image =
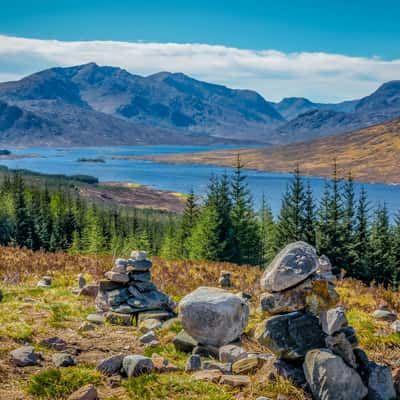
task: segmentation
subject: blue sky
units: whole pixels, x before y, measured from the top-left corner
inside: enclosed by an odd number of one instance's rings
[[[110,63],[124,53],[123,46],[108,59],[101,54],[102,41],[139,42],[162,44],[169,43],[191,46],[191,53],[175,62],[177,48],[154,47],[143,50],[143,56],[150,60],[147,64],[132,59],[125,63],[126,55],[121,57],[120,66],[134,72],[145,74],[164,69],[171,69],[175,65],[185,72],[201,79],[207,79],[232,86],[257,89],[267,97],[275,99],[289,95],[308,96],[320,101],[332,101],[357,97],[368,93],[385,80],[400,78],[399,60],[400,56],[400,1],[389,0],[373,1],[368,0],[292,1],[235,0],[227,1],[192,0],[170,1],[107,1],[71,0],[67,1],[27,0],[14,0],[1,7],[0,22],[0,80],[16,78],[39,69],[56,65],[69,65],[73,62],[90,61]],[[249,53],[249,62],[240,69],[233,66],[246,54],[236,55],[230,50],[229,68],[218,70],[220,47],[226,63],[225,49],[238,49]],[[204,50],[206,59],[214,58],[213,70],[194,62],[194,54]],[[8,38],[41,39],[30,51],[31,42],[27,41],[24,46]],[[52,39],[64,44],[59,59],[60,49],[48,51]],[[67,42],[86,42],[77,50],[69,49]],[[264,56],[265,51],[278,52],[283,57]],[[164,58],[150,57],[149,52],[159,51]],[[195,44],[211,45],[212,49],[199,47]],[[333,93],[326,93],[329,86],[334,84]],[[315,63],[322,66],[318,71],[313,71]],[[97,41],[97,53],[93,49],[93,41]],[[170,51],[167,62],[164,53]],[[325,57],[316,57],[320,52]],[[306,54],[315,54],[311,58]]]

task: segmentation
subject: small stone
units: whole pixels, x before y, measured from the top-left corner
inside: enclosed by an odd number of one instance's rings
[[[96,297],[98,293],[99,289],[99,286],[95,284],[90,284],[81,288],[80,292],[79,290],[79,295],[82,295],[90,297]]]
[[[386,321],[394,321],[397,319],[397,315],[394,313],[388,310],[386,306],[381,306],[380,308],[373,312],[372,316],[376,319]]]
[[[139,313],[138,318],[138,323],[140,323],[145,320],[148,319],[156,319],[161,321],[165,321],[170,319],[172,314],[169,312],[154,310],[156,311],[148,311]]]
[[[198,344],[199,343],[183,330],[177,334],[173,340],[173,343],[176,349],[176,350],[187,353],[191,353],[193,350]]]
[[[147,258],[147,252],[142,250],[135,250],[131,252],[131,258],[138,261],[146,260]]]
[[[391,324],[391,328],[394,333],[400,333],[400,320],[397,320],[395,321]]]
[[[151,279],[151,275],[150,272],[136,272],[132,271],[129,275],[130,278],[138,289],[142,291],[140,287],[140,284],[137,284],[137,282],[144,282],[150,286],[148,287],[155,287],[153,283],[152,285]],[[152,289],[147,289],[150,290]]]
[[[192,372],[196,371],[201,370],[202,366],[202,364],[201,357],[198,355],[190,355],[186,363],[185,372]]]
[[[154,367],[155,371],[160,373],[167,372],[174,372],[179,371],[178,367],[170,363],[169,360],[155,353],[153,353],[151,360],[152,360]]]
[[[359,342],[355,331],[353,327],[349,326],[346,326],[339,331],[343,333],[344,333],[348,341],[349,341],[353,348],[355,348],[358,346]]]
[[[96,388],[91,384],[84,386],[79,389],[73,393],[68,397],[68,400],[97,400],[98,397]]]
[[[250,377],[245,375],[223,375],[220,379],[219,383],[221,384],[228,385],[234,387],[241,387],[250,386],[251,382]]]
[[[193,349],[192,354],[196,354],[202,357],[207,358],[213,358],[218,359],[219,354],[219,350],[218,347],[213,346],[209,345],[203,345],[199,344]]]
[[[18,367],[34,366],[39,364],[42,357],[41,353],[36,353],[32,346],[25,346],[14,350],[10,352],[12,364]]]
[[[215,370],[217,369],[221,371],[222,373],[227,374],[231,373],[232,371],[232,365],[229,363],[223,363],[215,361],[204,361],[203,364],[203,369],[206,370]]]
[[[303,366],[307,381],[316,400],[362,400],[367,396],[368,391],[357,372],[345,364],[341,357],[335,355],[330,351],[326,349],[317,349],[307,352]]]
[[[139,355],[131,355],[124,357],[122,365],[124,371],[128,378],[135,376],[138,376],[145,373],[149,373],[154,370],[154,366],[152,361],[150,358]]]
[[[272,358],[272,359],[268,360],[269,380],[276,380],[276,377],[279,376],[291,381],[297,386],[302,387],[306,384],[306,380],[303,369],[298,363],[292,363],[284,360]]]
[[[391,400],[396,398],[396,394],[390,369],[387,365],[370,362],[368,369],[368,400]]]
[[[118,258],[114,261],[114,265],[117,266],[127,267],[127,260],[122,258]]]
[[[115,307],[112,308],[112,311],[116,313],[123,314],[134,314],[137,310],[134,308],[128,305],[124,305],[125,304]]]
[[[201,370],[203,371],[198,371],[193,374],[191,378],[194,380],[207,381],[205,382],[219,383],[220,380],[223,374],[220,370]]]
[[[123,283],[113,282],[112,281],[103,279],[99,281],[99,290],[102,292],[107,292],[124,288],[124,284]]]
[[[248,357],[247,356],[247,354],[245,350],[241,347],[236,345],[231,344],[220,347],[219,352],[219,360],[224,363],[232,363],[240,358]]]
[[[141,272],[145,272],[150,270],[152,266],[152,262],[148,260],[140,260],[142,261],[134,260],[129,260],[128,262],[128,266],[126,270],[128,272],[134,272],[136,271]]]
[[[324,255],[323,255],[319,257],[318,262],[318,271],[321,273],[331,273],[332,271],[332,266],[330,261],[328,257]]]
[[[268,397],[260,396],[262,397],[257,397],[256,400],[273,400],[270,398],[266,398]]]
[[[81,332],[86,332],[95,330],[95,326],[92,324],[88,322],[85,321],[79,326],[78,331]]]
[[[55,353],[52,358],[52,360],[54,364],[57,368],[60,367],[66,367],[73,366],[76,364],[75,360],[70,354],[64,353]]]
[[[48,276],[45,276],[41,278],[37,284],[37,287],[42,288],[47,288],[51,287],[52,283],[52,277]]]
[[[231,273],[228,271],[221,271],[219,280],[218,282],[220,287],[225,288],[229,288],[233,286],[231,282]]]
[[[112,375],[107,378],[107,382],[109,386],[113,389],[120,387],[122,382],[122,379],[120,375]]]
[[[66,349],[67,345],[67,343],[62,339],[58,337],[53,337],[51,338],[45,339],[40,342],[41,345],[46,347],[50,349],[58,350],[62,350]]]
[[[0,302],[2,302],[3,298],[3,293],[0,289]]]
[[[239,359],[232,364],[232,372],[236,374],[240,374],[247,373],[256,369],[260,367],[261,365],[261,361],[258,357],[254,356],[250,356],[248,357]]]
[[[157,340],[157,338],[153,331],[150,331],[148,332],[139,338],[139,341],[143,344],[148,344],[152,342]]]
[[[278,254],[267,268],[262,276],[261,283],[262,288],[270,292],[279,292],[297,285],[305,280],[317,270],[318,266],[318,261],[314,247],[304,242],[296,242],[288,245],[278,253]]]
[[[84,276],[84,274],[80,273],[82,274],[79,274],[77,280],[78,286],[81,290],[86,284],[86,280]]]
[[[105,316],[106,320],[110,323],[114,325],[127,326],[131,326],[133,322],[132,317],[130,314],[124,314],[110,311],[105,314]]]
[[[105,273],[105,277],[111,281],[113,282],[122,283],[128,283],[129,281],[129,276],[126,274],[122,273],[118,273],[111,271],[109,271]]]
[[[102,360],[97,364],[96,369],[100,372],[106,375],[112,375],[118,373],[121,369],[124,356],[119,354],[120,355],[115,355]]]
[[[340,331],[343,327],[347,326],[348,322],[346,316],[345,309],[342,307],[336,307],[338,308],[331,309],[327,311],[322,311],[320,314],[320,321],[322,329],[327,335],[332,335],[335,333]]]
[[[146,344],[144,345],[148,348],[153,348],[157,347],[161,345],[161,343],[158,339],[154,339],[156,340],[153,340]]]
[[[101,314],[90,314],[86,317],[87,321],[88,321],[97,325],[102,325],[104,324],[106,320],[104,316]]]
[[[346,336],[343,332],[339,332],[332,336],[327,336],[325,340],[327,348],[333,351],[333,353],[339,356],[351,367],[355,369],[357,368],[356,358],[354,354],[353,347],[346,337]]]
[[[143,321],[139,324],[139,328],[140,332],[145,333],[152,331],[154,331],[162,327],[162,323],[160,320],[151,318]]]

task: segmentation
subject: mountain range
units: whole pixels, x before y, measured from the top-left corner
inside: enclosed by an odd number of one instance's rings
[[[117,145],[170,144],[257,143],[273,144],[291,143],[349,131],[379,123],[400,116],[400,81],[392,81],[384,84],[369,96],[362,99],[333,104],[314,103],[304,98],[287,98],[278,103],[268,101],[255,91],[230,89],[224,86],[199,81],[181,73],[162,72],[145,77],[132,74],[122,69],[89,63],[84,65],[64,68],[53,68],[30,75],[18,81],[0,83],[0,142],[2,146]]]

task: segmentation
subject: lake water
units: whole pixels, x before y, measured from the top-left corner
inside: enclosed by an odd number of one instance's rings
[[[22,168],[44,173],[55,174],[59,173],[68,175],[81,174],[86,174],[98,177],[99,181],[122,181],[135,182],[159,189],[176,191],[186,193],[192,189],[198,194],[204,194],[209,178],[213,174],[221,174],[226,170],[229,174],[230,168],[213,166],[169,164],[137,160],[113,160],[112,156],[131,155],[155,155],[203,151],[212,149],[231,148],[235,152],[233,146],[157,146],[125,147],[58,148],[38,148],[16,149],[12,151],[16,154],[39,154],[44,158],[27,158],[15,160],[1,160],[0,164],[13,168]],[[270,173],[250,170],[244,172],[248,177],[248,182],[255,204],[259,205],[263,192],[276,215],[279,209],[282,195],[291,179],[291,174]],[[400,207],[400,186],[377,184],[355,183],[357,192],[363,185],[368,192],[371,208],[379,203],[386,202],[392,218]],[[324,190],[325,178],[305,178],[310,180],[316,197],[320,198]],[[82,157],[90,158],[103,157],[107,163],[84,163],[75,161]]]

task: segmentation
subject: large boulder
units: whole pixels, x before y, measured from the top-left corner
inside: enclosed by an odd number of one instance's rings
[[[342,358],[334,354],[327,349],[314,349],[307,353],[303,367],[306,379],[316,400],[359,400],[363,399],[367,396],[368,392],[359,375],[355,370],[346,365]]]
[[[297,285],[305,280],[311,275],[317,271],[319,265],[317,255],[314,247],[304,242],[296,242],[290,244],[283,249],[278,254],[273,260],[264,273],[261,280],[261,286],[266,290],[270,292],[279,292]]]
[[[217,346],[222,346],[232,342],[241,336],[247,324],[249,315],[249,307],[246,299],[241,295],[236,295],[222,289],[209,287],[200,287],[193,292],[183,298],[179,305],[180,313],[179,312],[183,327],[187,333],[201,344]]]
[[[128,378],[141,375],[141,374],[153,372],[154,368],[154,364],[150,358],[140,355],[129,355],[124,357],[122,363],[122,368]]]
[[[255,335],[259,343],[267,347],[279,358],[290,360],[301,360],[309,350],[325,346],[325,336],[319,324],[318,318],[309,313],[295,312],[287,314],[275,316],[262,322],[256,329]]]

